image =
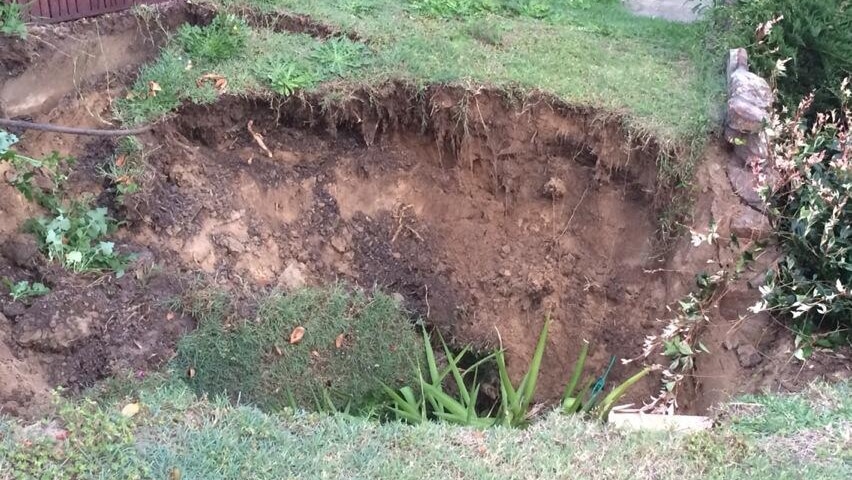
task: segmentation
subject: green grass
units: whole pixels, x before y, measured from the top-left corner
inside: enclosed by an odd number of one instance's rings
[[[256,404],[267,410],[279,410],[286,407],[327,408],[331,402],[335,408],[350,408],[354,412],[369,412],[385,400],[382,384],[394,386],[417,379],[417,366],[422,350],[411,322],[393,299],[379,291],[368,295],[360,291],[350,292],[338,285],[325,289],[304,289],[287,295],[273,294],[260,302],[256,318],[235,318],[228,310],[227,297],[203,292],[187,302],[186,308],[199,319],[199,328],[180,340],[175,367],[197,393],[222,394]],[[290,335],[296,327],[303,327],[306,333],[298,344],[290,344]]]
[[[313,80],[296,84],[304,88],[343,93],[363,85],[376,85],[396,79],[422,86],[438,83],[461,85],[484,84],[510,89],[546,91],[574,105],[595,107],[622,116],[633,133],[654,135],[662,143],[693,144],[702,141],[717,122],[724,87],[720,56],[703,47],[708,26],[701,24],[687,25],[633,16],[615,1],[546,2],[551,13],[540,19],[523,8],[476,9],[476,13],[433,15],[396,0],[320,0],[309,2],[290,0],[221,0],[214,2],[223,8],[249,8],[266,13],[285,12],[303,14],[356,35],[365,42],[361,45],[337,38],[323,42],[308,36],[253,28],[241,53],[214,63],[179,40],[172,43],[155,64],[144,68],[130,98],[119,105],[118,115],[128,123],[139,123],[167,113],[183,101],[210,102],[216,97],[210,86],[196,87],[195,78],[210,70],[226,76],[229,92],[256,94],[270,91],[270,66],[294,65],[295,72]],[[164,89],[155,96],[148,94],[148,82],[155,81]],[[225,40],[209,40],[211,36],[199,30],[198,35],[215,45],[230,43]],[[499,2],[524,5],[531,2]],[[191,58],[194,67],[186,69]],[[291,89],[273,88],[286,93]]]
[[[849,412],[852,407],[849,384],[816,385],[801,394],[789,396],[757,396],[727,407],[727,415],[713,431],[687,436],[658,433],[621,433],[606,426],[552,413],[524,430],[499,427],[483,430],[430,422],[412,426],[397,422],[383,423],[342,415],[310,414],[297,411],[266,413],[251,407],[197,396],[181,382],[146,380],[127,391],[129,398],[96,398],[60,402],[58,413],[27,429],[25,422],[0,418],[0,478],[147,478],[216,479],[343,478],[424,479],[470,478],[483,479],[526,478],[672,479],[695,478],[722,479],[845,479],[852,475],[849,440],[852,429]],[[44,427],[49,421],[68,432],[66,441],[51,440]],[[139,403],[139,413],[127,419],[119,412],[130,402]],[[817,410],[821,420],[815,423],[801,405]]]

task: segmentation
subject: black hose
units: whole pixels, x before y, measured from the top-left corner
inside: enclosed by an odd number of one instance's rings
[[[0,127],[8,127],[42,131],[65,134],[76,135],[94,136],[115,137],[128,136],[140,134],[150,131],[153,127],[148,125],[131,129],[124,129],[106,130],[98,129],[78,128],[31,122],[25,121],[0,118]]]

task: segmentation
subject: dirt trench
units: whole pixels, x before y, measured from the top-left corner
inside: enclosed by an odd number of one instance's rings
[[[634,358],[641,353],[646,335],[658,335],[671,317],[670,306],[695,287],[694,276],[713,264],[731,267],[736,256],[717,246],[692,247],[687,236],[666,239],[659,233],[659,218],[673,200],[673,186],[660,183],[656,163],[660,145],[629,135],[616,117],[590,109],[574,108],[545,95],[437,86],[422,91],[401,83],[352,92],[339,102],[326,102],[320,94],[286,99],[223,97],[211,106],[188,105],[141,139],[148,153],[141,191],[120,202],[96,171],[115,151],[113,142],[27,132],[20,146],[26,154],[41,155],[57,150],[80,160],[68,183],[72,194],[88,192],[125,224],[116,237],[121,250],[140,254],[129,274],[122,278],[75,276],[45,261],[29,236],[18,233],[25,220],[39,213],[10,186],[0,181],[0,277],[45,281],[53,291],[29,305],[0,298],[0,410],[18,415],[36,412],[49,402],[49,388],[60,384],[73,392],[122,371],[141,377],[168,361],[178,338],[193,328],[193,320],[169,309],[166,300],[180,294],[198,277],[247,297],[267,290],[338,281],[400,294],[408,310],[442,332],[455,346],[471,344],[483,350],[504,344],[513,376],[521,377],[546,315],[554,319],[539,387],[540,401],[559,397],[583,340],[592,343],[588,374],[600,374],[611,357]],[[707,312],[710,319],[702,338],[712,353],[700,358],[678,399],[682,411],[700,412],[731,395],[766,387],[792,389],[818,375],[849,372],[840,359],[819,356],[807,371],[789,362],[791,336],[769,317],[749,317],[747,309],[757,298],[755,278],[771,263],[772,254],[763,256],[743,280],[727,286]],[[729,154],[711,141],[697,171],[691,228],[701,230],[715,221],[724,240],[736,229],[744,240],[738,219],[751,217],[747,206],[735,195],[725,172]],[[99,128],[130,78],[93,73],[78,87],[26,113],[37,120]],[[629,400],[640,403],[659,392],[659,374],[634,387]],[[611,382],[622,381],[637,370],[635,365],[614,367]],[[251,132],[261,135],[266,152]]]

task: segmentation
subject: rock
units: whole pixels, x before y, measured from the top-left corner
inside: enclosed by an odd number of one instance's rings
[[[752,208],[745,206],[739,206],[737,210],[732,217],[730,224],[730,231],[734,234],[741,240],[763,241],[769,239],[772,234],[772,228],[767,217]]]
[[[511,277],[511,271],[508,269],[506,269],[501,271],[501,275],[504,277]]]
[[[745,368],[751,368],[757,365],[762,361],[762,357],[755,347],[749,343],[739,344],[736,351],[738,360],[741,366]]]
[[[735,193],[747,204],[756,210],[761,211],[765,208],[764,203],[758,192],[758,180],[756,176],[750,169],[746,169],[741,166],[737,165],[735,161],[730,161],[727,167],[728,178]]]
[[[738,70],[748,70],[748,56],[747,51],[743,48],[729,49],[729,57],[727,67],[727,77],[730,78],[733,73]]]
[[[229,235],[227,235],[221,238],[221,245],[226,248],[229,252],[238,254],[245,252],[245,247],[242,242],[238,239]]]
[[[91,327],[94,320],[99,315],[95,312],[84,312],[75,315],[56,311],[47,323],[34,318],[25,318],[17,322],[17,327],[14,337],[16,342],[23,346],[51,351],[61,351],[67,349],[75,343],[88,337],[93,333]]]
[[[26,306],[20,302],[10,302],[3,306],[2,313],[10,319],[14,319],[19,316],[24,314],[26,311]]]
[[[2,248],[2,255],[18,267],[27,267],[32,265],[39,252],[37,244],[31,235],[18,234],[5,241]]]
[[[730,75],[728,81],[729,98],[735,98],[746,102],[766,112],[770,110],[773,102],[773,96],[771,88],[766,80],[759,76],[744,69],[739,69]]]
[[[332,238],[330,242],[333,248],[339,253],[345,253],[347,250],[347,242],[342,238],[336,236]]]
[[[750,133],[755,133],[761,131],[769,120],[769,112],[765,109],[757,105],[755,105],[739,97],[731,97],[728,102],[727,119],[727,124],[732,128],[741,132]]]
[[[405,297],[401,294],[397,292],[394,292],[391,296],[394,301],[398,305],[402,306],[403,305],[405,301]]]
[[[303,271],[306,268],[304,264],[290,261],[279,278],[278,287],[287,290],[292,290],[300,288],[307,284]]]
[[[567,192],[567,188],[565,184],[562,180],[555,177],[551,177],[548,181],[543,187],[543,191],[544,195],[554,200],[559,199],[564,197]]]

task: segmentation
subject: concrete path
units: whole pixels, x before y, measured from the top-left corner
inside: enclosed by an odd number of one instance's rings
[[[661,18],[681,22],[691,22],[696,20],[700,17],[693,10],[696,5],[703,4],[709,4],[711,0],[625,0],[626,7],[637,15]]]

